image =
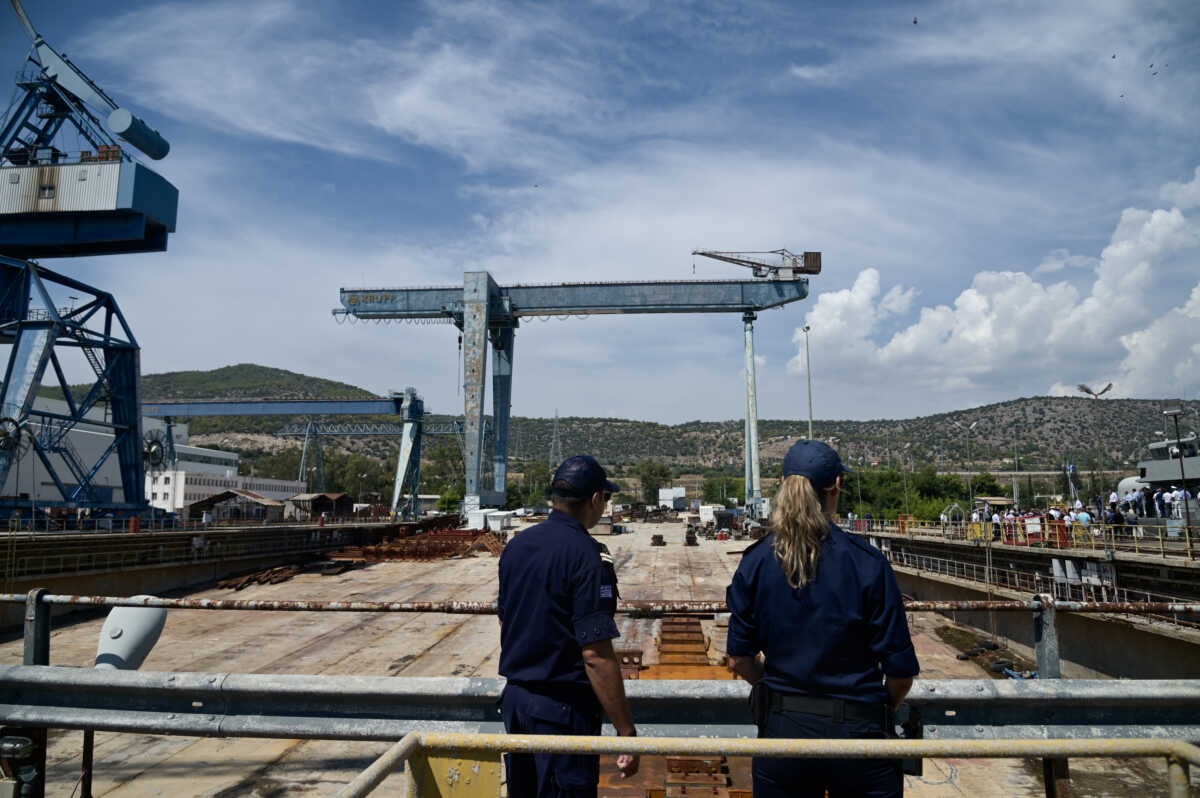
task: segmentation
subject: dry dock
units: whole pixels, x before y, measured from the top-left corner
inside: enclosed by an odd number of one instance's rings
[[[427,614],[374,614],[180,611],[170,612],[165,632],[144,666],[145,670],[380,676],[497,676],[499,636],[495,616]],[[210,796],[214,798],[333,795],[386,748],[386,744],[289,740],[213,739],[100,733],[96,735],[94,795],[121,798],[147,796]],[[336,575],[305,574],[281,584],[252,586],[242,591],[206,590],[192,596],[277,599],[401,601],[492,600],[496,594],[496,558],[482,551],[468,558],[430,562],[382,562]],[[702,541],[698,547],[684,547],[681,525],[631,525],[632,533],[604,539],[613,553],[623,598],[633,600],[669,599],[721,600],[745,541]],[[1033,760],[927,760],[923,778],[908,777],[907,794],[917,796],[1041,796],[1040,763]],[[1161,794],[1166,768],[1159,760],[1074,760],[1070,770],[1079,795]],[[931,613],[916,613],[911,618],[924,678],[985,678],[989,675],[973,661],[956,661],[957,649],[943,639],[946,619]],[[91,667],[102,618],[79,621],[57,620],[51,643],[51,665]],[[51,732],[48,796],[72,796],[79,774],[81,732]],[[643,648],[647,666],[658,663],[654,644],[662,621],[621,617],[622,647]],[[643,795],[647,786],[661,786],[662,767],[645,766],[647,781],[602,788],[601,795]],[[702,622],[712,663],[721,661],[725,632],[707,619]],[[20,640],[0,644],[0,665],[21,663]],[[391,778],[374,794],[382,796],[403,795],[403,779]],[[650,534],[665,534],[668,546],[651,547]],[[735,782],[745,774],[744,763],[730,763]]]

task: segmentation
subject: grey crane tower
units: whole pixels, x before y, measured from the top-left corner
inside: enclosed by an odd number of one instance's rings
[[[696,253],[754,268],[756,280],[643,281],[499,286],[487,271],[465,271],[462,287],[346,289],[340,291],[340,307],[333,310],[335,317],[350,316],[357,320],[432,319],[450,320],[462,331],[464,354],[464,426],[466,442],[464,510],[505,505],[510,407],[515,331],[522,317],[650,313],[738,313],[751,315],[780,306],[808,297],[808,275],[820,272],[820,253],[807,253],[801,258],[783,250],[783,266],[775,266],[747,256],[755,253]],[[486,490],[481,483],[486,361],[490,341],[493,358],[493,490]]]

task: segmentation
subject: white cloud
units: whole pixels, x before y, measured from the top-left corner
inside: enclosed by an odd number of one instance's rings
[[[1115,383],[1115,390],[1120,394],[1134,396],[1143,395],[1173,397],[1182,397],[1194,394],[1200,386],[1200,340],[1196,333],[1200,328],[1200,282],[1192,290],[1189,298],[1183,305],[1173,308],[1155,320],[1146,328],[1132,331],[1121,337],[1121,343],[1127,353],[1120,365],[1120,374]]]
[[[1047,254],[1033,271],[1034,274],[1053,274],[1066,269],[1094,269],[1098,262],[1096,258],[1078,254],[1074,254],[1063,248],[1058,248]]]
[[[862,270],[851,288],[821,294],[805,319],[825,347],[835,378],[847,384],[869,372],[894,387],[952,392],[990,391],[1001,397],[1030,393],[1072,394],[1080,381],[1113,378],[1116,395],[1135,396],[1190,393],[1200,389],[1200,348],[1195,335],[1200,317],[1200,283],[1184,304],[1161,311],[1163,262],[1188,253],[1200,245],[1200,225],[1176,207],[1169,210],[1126,208],[1099,259],[1056,250],[1046,256],[1033,275],[1017,271],[979,271],[951,303],[920,308],[916,321],[879,340],[885,314],[906,311],[892,297],[907,295],[897,284],[883,294],[878,270]],[[1035,276],[1081,266],[1091,263],[1093,281],[1085,294],[1068,282],[1041,283]],[[788,365],[794,369],[803,367],[803,350]],[[1173,197],[1189,189],[1175,187]],[[798,327],[793,340],[803,340]]]
[[[880,303],[880,308],[886,312],[899,315],[907,313],[919,291],[914,287],[904,288],[899,285],[891,287]]]
[[[1163,186],[1160,195],[1164,200],[1183,210],[1188,210],[1200,206],[1200,166],[1197,166],[1192,180],[1186,183],[1170,182]]]
[[[825,85],[834,83],[843,76],[842,70],[832,65],[804,65],[792,64],[788,70],[788,74],[793,77],[806,82]]]

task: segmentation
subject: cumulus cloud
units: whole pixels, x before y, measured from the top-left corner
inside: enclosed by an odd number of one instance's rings
[[[1064,248],[1058,248],[1047,254],[1033,271],[1034,274],[1053,274],[1068,269],[1094,269],[1098,261],[1094,258],[1085,255],[1075,254]]]
[[[1183,303],[1161,311],[1163,264],[1171,258],[1192,256],[1200,241],[1200,224],[1176,206],[1169,209],[1126,208],[1098,259],[1056,248],[1032,272],[983,270],[950,303],[920,307],[916,320],[895,331],[885,332],[887,316],[906,314],[912,291],[895,284],[884,292],[877,269],[864,269],[850,288],[820,294],[806,321],[827,349],[825,359],[836,363],[835,377],[849,382],[867,372],[894,385],[948,392],[990,390],[1004,397],[1024,393],[1072,394],[1078,381],[1113,379],[1116,395],[1134,396],[1183,395],[1200,389],[1200,343],[1195,342],[1200,314],[1200,283],[1185,286],[1191,296]],[[1090,267],[1091,285],[1082,291],[1069,281],[1045,282],[1038,276]],[[1190,196],[1194,182],[1164,187],[1163,196],[1176,199]],[[803,369],[803,350],[788,363],[793,370]],[[793,340],[802,342],[803,333],[797,328]]]
[[[1163,186],[1160,195],[1165,201],[1172,203],[1175,207],[1186,210],[1200,206],[1200,166],[1197,166],[1192,180],[1186,183],[1170,182]]]

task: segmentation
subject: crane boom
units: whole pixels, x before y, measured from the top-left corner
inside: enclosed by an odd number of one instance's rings
[[[694,250],[692,254],[751,268],[755,277],[775,279],[796,279],[799,274],[819,274],[821,270],[821,252],[805,252],[801,255],[796,255],[785,248],[771,251],[726,251]],[[779,264],[773,263],[759,257],[751,256],[779,255]]]

